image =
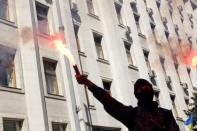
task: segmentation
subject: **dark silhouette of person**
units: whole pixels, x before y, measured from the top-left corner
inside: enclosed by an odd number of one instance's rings
[[[127,106],[122,104],[112,97],[111,96],[108,92],[101,88],[96,85],[86,78],[88,77],[84,75],[76,75],[76,78],[79,84],[83,84],[87,86],[88,88],[99,101],[103,104],[105,110],[112,116],[116,119],[123,123],[129,130],[130,131],[179,131],[179,128],[173,116],[171,111],[163,108],[158,107],[158,103],[154,101],[153,102],[153,98],[154,92],[152,86],[147,80],[143,79],[139,79],[135,82],[134,87],[134,94],[138,101],[137,105],[139,105],[137,107]]]

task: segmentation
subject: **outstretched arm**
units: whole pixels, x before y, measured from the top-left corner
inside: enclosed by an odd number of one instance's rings
[[[170,131],[180,131],[179,127],[176,122],[171,111],[170,112],[169,114],[170,118],[169,120],[171,124],[170,127],[169,125]]]
[[[167,125],[168,129],[166,130],[171,131],[180,131],[179,126],[178,126],[174,117],[171,110],[164,110],[164,114],[165,122]]]
[[[126,125],[128,124],[128,120],[131,112],[132,107],[130,106],[126,106],[116,100],[112,97],[103,89],[97,86],[89,80],[88,81],[87,76],[81,75],[77,75],[79,76],[76,76],[78,83],[86,85],[88,88],[99,101],[103,104],[106,111],[115,118],[120,121],[124,124]]]

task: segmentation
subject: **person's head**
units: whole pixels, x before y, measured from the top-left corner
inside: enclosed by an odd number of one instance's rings
[[[139,100],[137,101],[145,102],[149,102],[153,100],[154,90],[153,92],[152,84],[147,81],[148,80],[143,79],[139,79],[135,82],[134,87],[134,91],[135,97]]]

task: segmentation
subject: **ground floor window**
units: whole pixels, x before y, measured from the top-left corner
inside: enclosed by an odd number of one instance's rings
[[[62,123],[52,123],[52,131],[66,131],[66,124]]]
[[[21,131],[22,125],[22,120],[12,119],[3,119],[3,131]]]

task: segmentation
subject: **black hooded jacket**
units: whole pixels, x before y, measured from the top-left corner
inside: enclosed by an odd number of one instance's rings
[[[179,131],[179,128],[173,116],[171,111],[163,108],[158,107],[157,103],[153,101],[148,108],[143,107],[143,105],[139,103],[137,107],[127,106],[124,105],[113,98],[104,90],[101,88],[95,85],[89,87],[89,89],[93,94],[103,105],[105,110],[112,116],[116,119],[123,123],[129,130],[130,131]]]

